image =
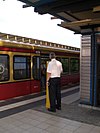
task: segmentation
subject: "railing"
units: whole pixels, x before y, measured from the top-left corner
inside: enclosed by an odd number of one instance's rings
[[[39,45],[43,46],[47,46],[57,48],[66,49],[76,51],[80,51],[80,48],[73,47],[65,45],[54,43],[46,41],[42,41],[42,40],[35,39],[24,37],[19,36],[15,35],[8,34],[4,33],[0,33],[0,40],[6,40],[19,42],[31,44]]]

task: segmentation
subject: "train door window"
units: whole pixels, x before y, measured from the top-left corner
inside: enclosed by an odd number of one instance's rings
[[[61,59],[63,70],[64,73],[69,73],[69,59],[67,58],[61,58]]]
[[[9,79],[9,56],[7,55],[0,55],[0,82],[3,81],[8,81]]]
[[[46,58],[41,58],[41,90],[45,90],[46,88],[46,69],[47,65],[46,67],[48,59]]]
[[[71,73],[74,73],[79,72],[79,59],[73,58],[71,58],[70,61],[70,67]]]
[[[33,59],[33,78],[36,80],[40,80],[40,57],[36,56],[34,56]]]
[[[15,80],[23,79],[27,79],[31,77],[31,65],[30,58],[31,60],[30,56],[14,56],[14,67],[13,65],[14,69],[14,75],[13,75]]]

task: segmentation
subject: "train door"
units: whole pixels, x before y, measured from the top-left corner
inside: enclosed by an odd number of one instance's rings
[[[32,59],[32,75],[31,75],[33,80],[31,80],[31,93],[40,92],[40,56],[33,56]]]
[[[41,58],[41,68],[40,66],[41,70],[41,91],[44,91],[46,88],[46,69],[47,69],[46,65],[47,59],[45,58]]]

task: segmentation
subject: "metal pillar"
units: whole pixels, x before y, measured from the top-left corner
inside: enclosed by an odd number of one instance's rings
[[[97,47],[96,42],[94,28],[93,31],[91,35],[91,72],[90,77],[91,75],[90,80],[91,78],[90,85],[90,104],[93,106],[97,106]]]

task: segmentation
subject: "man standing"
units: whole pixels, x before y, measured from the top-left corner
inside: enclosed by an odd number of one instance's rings
[[[56,61],[55,53],[51,52],[49,56],[51,60],[48,64],[47,71],[47,80],[49,91],[50,106],[50,109],[47,109],[52,112],[56,112],[56,109],[61,110],[61,90],[60,85],[61,87],[60,82],[61,84],[60,79],[61,75],[62,71],[63,71],[61,62],[57,60]]]

